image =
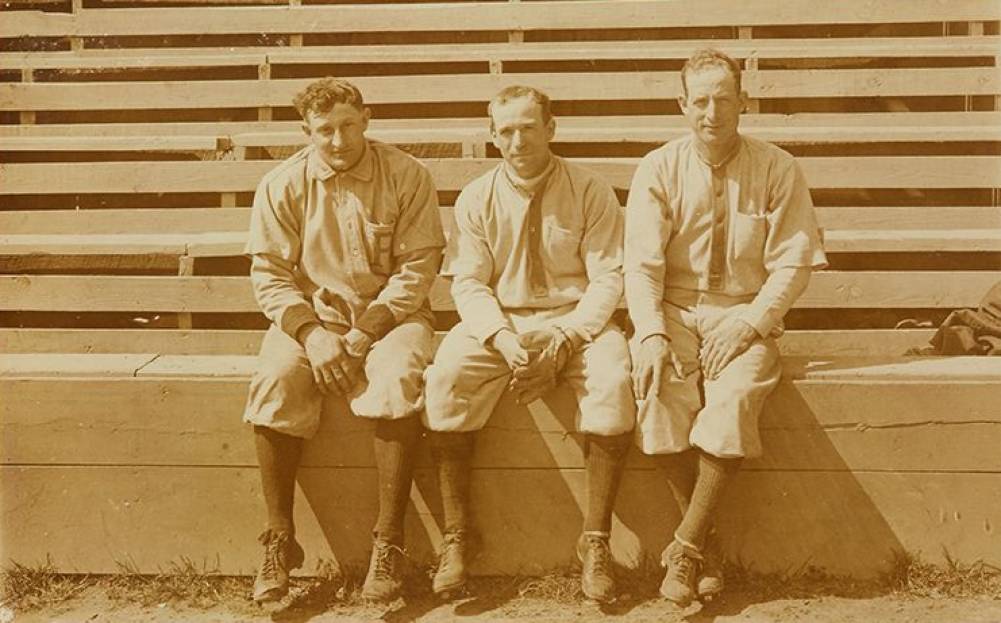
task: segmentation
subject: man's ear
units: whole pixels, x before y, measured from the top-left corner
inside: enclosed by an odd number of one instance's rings
[[[311,135],[311,132],[309,124],[307,122],[303,121],[300,126],[304,134],[308,137]]]
[[[555,117],[550,117],[546,125],[546,134],[547,142],[550,142],[554,139],[556,130],[556,121]]]
[[[362,110],[362,116],[363,130],[368,130],[368,125],[372,115],[370,107],[364,107]]]
[[[741,104],[741,112],[743,113],[748,111],[750,107],[750,98],[748,94],[745,90],[742,90],[739,95],[739,99]]]
[[[677,95],[677,101],[679,105],[680,109],[683,114],[687,114],[687,99],[685,95]]]

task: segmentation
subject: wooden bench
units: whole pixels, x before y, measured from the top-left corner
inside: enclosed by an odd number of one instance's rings
[[[799,157],[812,187],[833,268],[818,274],[787,320],[791,329],[780,342],[786,374],[762,421],[767,456],[748,465],[723,515],[727,554],[761,571],[788,571],[810,566],[867,577],[892,567],[894,551],[999,564],[999,417],[995,405],[1001,371],[994,360],[901,358],[907,349],[926,343],[932,329],[892,329],[901,318],[936,321],[957,307],[973,306],[1001,274],[1000,5],[987,0],[884,5],[861,0],[813,5],[808,15],[769,3],[547,2],[310,6],[266,0],[216,0],[216,6],[176,7],[171,0],[132,0],[129,9],[97,1],[18,4],[0,20],[0,38],[9,50],[0,61],[0,196],[0,480],[5,502],[0,559],[32,562],[48,553],[67,571],[114,572],[124,565],[151,573],[182,556],[234,573],[252,573],[263,506],[250,438],[238,421],[265,322],[253,302],[242,252],[252,193],[261,175],[304,142],[289,100],[312,78],[330,73],[352,77],[375,109],[371,136],[403,146],[428,162],[447,207],[464,184],[497,161],[486,130],[485,103],[500,85],[527,81],[554,95],[558,117],[557,152],[587,163],[611,180],[623,201],[637,157],[685,130],[675,105],[681,62],[705,42],[740,58],[754,103],[741,122],[745,132],[777,143]],[[580,439],[572,430],[573,401],[563,390],[527,409],[504,403],[480,442],[475,493],[488,538],[479,573],[539,573],[569,564],[584,492]],[[300,477],[299,529],[310,555],[352,564],[363,562],[375,505],[368,425],[332,406],[327,425],[308,449]],[[616,513],[615,552],[628,565],[659,552],[675,514],[651,460],[631,457]],[[409,550],[426,560],[440,538],[440,503],[427,455],[421,457],[409,520]],[[441,331],[456,320],[445,280],[438,280],[432,299]],[[76,532],[64,529],[68,512],[79,518]]]

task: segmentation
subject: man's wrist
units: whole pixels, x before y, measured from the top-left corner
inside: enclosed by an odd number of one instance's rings
[[[502,327],[496,332],[491,336],[487,339],[487,345],[496,349],[496,344],[499,337],[500,339],[505,332],[510,334],[515,335],[511,329],[507,327]]]
[[[353,357],[357,358],[364,357],[372,347],[373,342],[373,338],[363,330],[353,327],[344,336],[344,340],[347,352]]]
[[[313,331],[322,328],[322,324],[315,322],[308,322],[304,324],[297,330],[295,338],[301,345],[305,345],[307,339]]]

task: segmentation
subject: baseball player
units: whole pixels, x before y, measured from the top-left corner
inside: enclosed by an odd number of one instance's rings
[[[422,375],[433,354],[433,333],[427,295],[440,265],[444,241],[435,188],[427,170],[416,159],[390,146],[365,139],[370,114],[357,87],[344,80],[325,78],[312,83],[294,99],[310,144],[267,174],[256,191],[246,253],[252,256],[251,280],[258,303],[272,323],[263,341],[257,370],[251,382],[244,420],[252,424],[269,524],[260,538],[266,552],[253,589],[256,602],[277,600],[288,592],[289,571],[303,564],[304,552],[296,541],[292,513],[295,482],[303,441],[317,433],[325,401],[346,401],[354,415],[375,419],[374,450],[378,476],[379,510],[369,571],[363,589],[363,597],[375,600],[392,600],[400,590],[404,515],[411,487],[413,453],[420,427],[416,414],[423,408]]]
[[[682,68],[683,93],[678,100],[692,132],[645,155],[635,173],[627,204],[624,268],[626,300],[635,331],[632,339],[634,390],[638,400],[637,437],[642,450],[661,459],[683,517],[662,557],[667,570],[660,591],[668,599],[684,607],[698,595],[707,597],[722,590],[719,544],[710,529],[716,506],[744,458],[762,454],[757,422],[764,402],[779,381],[781,371],[775,337],[783,331],[782,318],[807,285],[812,271],[827,265],[806,180],[792,156],[774,146],[738,133],[738,122],[747,100],[738,63],[716,50],[697,51]]]
[[[556,130],[548,96],[536,89],[517,85],[500,91],[490,103],[491,136],[505,161],[464,187],[456,203],[456,248],[452,292],[461,321],[448,333],[427,373],[425,422],[441,485],[445,520],[444,544],[432,587],[437,594],[449,596],[465,584],[470,551],[469,472],[475,432],[485,425],[502,394],[510,388],[523,403],[531,402],[563,380],[574,390],[579,403],[578,428],[584,433],[588,497],[586,517],[576,550],[583,563],[582,585],[586,596],[603,602],[615,596],[609,545],[611,515],[625,454],[630,444],[636,408],[631,389],[628,346],[622,331],[609,321],[622,293],[621,256],[623,222],[613,188],[589,171],[552,154],[549,144]]]

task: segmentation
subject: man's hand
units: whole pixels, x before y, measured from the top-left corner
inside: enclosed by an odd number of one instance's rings
[[[508,389],[515,394],[519,403],[527,404],[542,397],[557,385],[559,376],[568,361],[573,349],[571,338],[564,330],[557,328],[529,331],[518,336],[518,341],[528,352],[531,360],[527,365],[516,368]]]
[[[490,344],[502,355],[510,369],[514,370],[519,367],[527,365],[529,361],[529,355],[526,349],[522,347],[516,334],[510,330],[505,328],[497,332],[493,337]]]
[[[349,394],[358,380],[362,359],[351,357],[342,336],[319,325],[308,328],[304,341],[304,346],[317,386],[323,394]]]
[[[647,337],[641,343],[637,359],[634,363],[632,372],[634,396],[641,401],[646,398],[649,391],[659,392],[663,376],[669,366],[680,380],[685,378],[681,362],[672,348],[669,340],[663,335],[656,334]]]
[[[757,331],[748,323],[738,317],[732,317],[725,320],[705,334],[700,355],[705,378],[711,380],[716,378],[733,359],[746,351],[758,336]]]

